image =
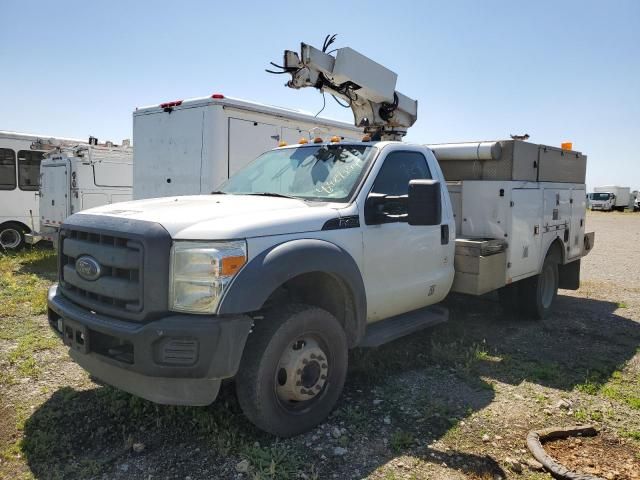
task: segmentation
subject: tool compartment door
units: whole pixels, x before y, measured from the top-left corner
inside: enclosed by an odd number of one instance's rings
[[[573,189],[571,192],[571,215],[569,233],[569,248],[567,257],[570,259],[582,256],[583,244],[583,240],[585,231],[586,211],[586,198],[584,189]]]
[[[69,214],[68,210],[69,196],[69,165],[67,161],[60,163],[51,164],[43,163],[41,168],[40,207],[41,223],[45,225],[59,225]]]
[[[512,189],[511,230],[508,240],[508,261],[507,276],[513,280],[517,280],[537,272],[541,253],[541,242],[542,199],[543,191],[539,189]]]

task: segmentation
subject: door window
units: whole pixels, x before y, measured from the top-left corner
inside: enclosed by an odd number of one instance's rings
[[[402,196],[408,194],[409,181],[416,179],[432,179],[432,177],[425,158],[421,153],[408,151],[391,152],[386,158],[379,172],[372,189],[372,193],[381,194],[391,196]]]
[[[16,188],[16,172],[15,153],[13,150],[9,149],[0,148],[0,190],[12,190]]]
[[[22,150],[18,152],[18,172],[19,186],[21,190],[30,191],[38,190],[39,185],[40,165],[44,155],[43,152],[27,150]]]

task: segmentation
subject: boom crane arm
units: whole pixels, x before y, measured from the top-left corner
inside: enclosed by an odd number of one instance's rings
[[[374,140],[400,140],[417,119],[417,101],[410,98],[395,90],[397,74],[348,47],[334,49],[335,56],[325,51],[335,38],[335,36],[326,39],[322,50],[302,42],[300,54],[289,50],[284,51],[284,65],[271,64],[283,70],[269,73],[290,73],[291,79],[285,85],[295,89],[313,87],[346,101],[353,113],[355,126],[364,128],[365,133],[370,134]]]

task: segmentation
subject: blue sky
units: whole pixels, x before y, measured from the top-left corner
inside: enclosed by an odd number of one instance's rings
[[[284,48],[297,50],[300,40],[320,46],[326,33],[339,33],[337,46],[351,46],[398,73],[398,91],[419,100],[419,119],[406,139],[422,143],[505,138],[512,133],[530,133],[531,141],[555,145],[567,140],[589,156],[587,185],[618,184],[640,189],[640,156],[636,143],[640,136],[640,1],[421,1],[313,2],[117,1],[54,1],[0,0],[0,129],[84,138],[90,135],[117,140],[131,137],[131,111],[138,106],[217,93],[315,112],[322,107],[322,97],[314,91],[294,91],[283,87],[284,78],[263,72],[269,61],[279,62]],[[323,115],[351,122],[351,111],[340,108],[329,98]]]

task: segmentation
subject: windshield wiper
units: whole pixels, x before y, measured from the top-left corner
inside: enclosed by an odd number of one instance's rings
[[[244,195],[259,196],[266,196],[273,197],[286,198],[300,200],[300,198],[288,195],[272,192],[259,192],[257,193],[247,193]]]

